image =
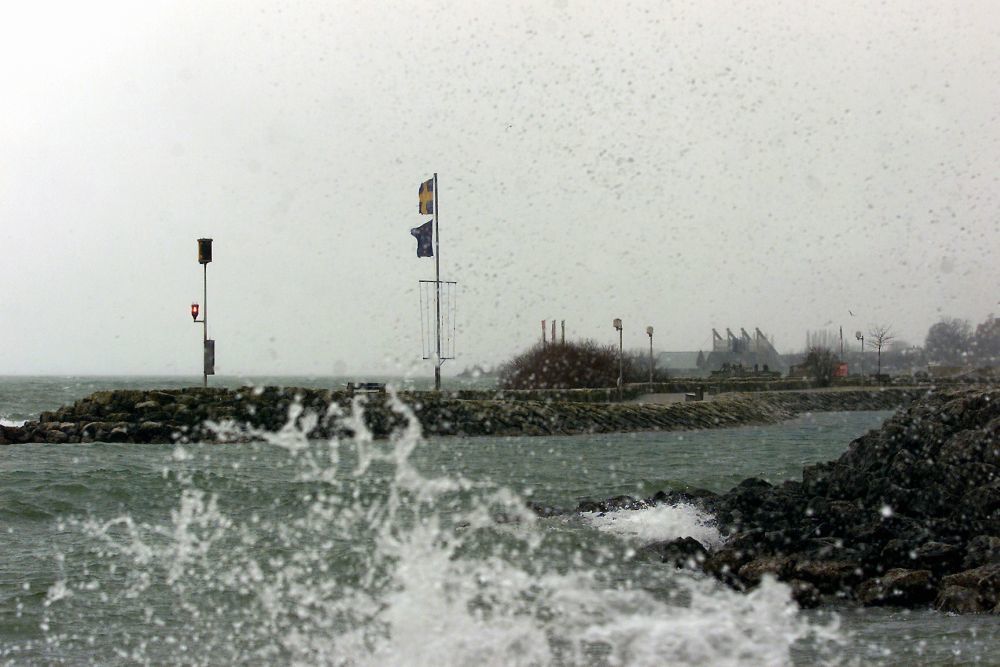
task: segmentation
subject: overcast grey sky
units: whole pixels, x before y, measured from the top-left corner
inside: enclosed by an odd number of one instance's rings
[[[540,319],[565,319],[569,336],[615,340],[612,317],[624,319],[626,347],[646,346],[645,326],[654,325],[657,349],[709,349],[712,327],[761,327],[784,352],[802,348],[806,330],[890,323],[902,338],[921,344],[928,327],[944,314],[979,321],[1000,309],[1000,121],[1000,5],[992,1],[650,2],[316,2],[99,1],[7,4],[0,22],[0,243],[0,373],[200,373],[200,332],[188,315],[189,302],[202,299],[195,238],[215,238],[215,260],[209,267],[209,317],[221,374],[432,371],[422,361],[417,280],[433,278],[433,260],[415,257],[418,184],[439,172],[443,278],[458,280],[458,367],[500,361],[539,338]]]

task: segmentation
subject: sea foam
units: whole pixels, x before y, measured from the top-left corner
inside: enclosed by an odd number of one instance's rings
[[[602,513],[586,513],[582,515],[586,522],[601,531],[644,544],[685,537],[693,537],[709,550],[721,546],[723,539],[719,532],[711,515],[689,504],[667,505],[663,504],[639,510],[624,510]]]

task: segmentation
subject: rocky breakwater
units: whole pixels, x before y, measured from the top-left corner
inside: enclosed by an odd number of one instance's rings
[[[644,552],[662,561],[700,568],[738,589],[753,588],[766,574],[791,583],[795,597],[806,607],[840,599],[865,605],[932,606],[944,611],[965,613],[1000,612],[1000,389],[936,391],[898,412],[879,429],[856,439],[838,460],[806,467],[801,480],[774,486],[761,479],[747,479],[723,496],[706,491],[686,494],[664,493],[644,501],[612,499],[597,508],[603,511],[638,504],[690,502],[714,513],[727,539],[723,547],[711,553],[689,538],[650,546]]]
[[[352,413],[354,400],[362,402],[364,423],[375,438],[386,438],[405,421],[386,394],[353,395],[345,391],[267,387],[238,389],[205,388],[153,391],[123,390],[99,392],[18,427],[0,427],[0,444],[105,442],[168,443],[176,441],[220,441],[253,439],[255,430],[277,431],[292,420],[314,438],[353,434],[354,427],[337,416]],[[807,411],[893,408],[912,399],[912,393],[890,390],[881,392],[839,392],[828,395],[807,392],[727,395],[712,401],[667,404],[635,403],[589,403],[566,400],[512,400],[420,392],[401,393],[398,397],[412,409],[426,435],[506,436],[692,430],[778,422]],[[314,423],[307,420],[307,413],[318,416]]]
[[[147,391],[123,390],[99,392],[20,426],[0,427],[0,444],[105,442],[168,443],[179,441],[220,441],[253,439],[255,430],[277,431],[292,421],[312,438],[352,435],[355,427],[338,416],[352,413],[354,401],[360,402],[365,425],[375,438],[385,438],[406,422],[387,394],[352,395],[343,391],[269,387],[239,390],[194,388],[179,390]],[[793,416],[790,410],[745,396],[711,402],[667,405],[578,403],[565,401],[464,400],[441,394],[414,392],[399,395],[420,422],[425,435],[550,435],[648,430],[689,430],[781,421]],[[309,414],[318,416],[314,422],[308,418]]]

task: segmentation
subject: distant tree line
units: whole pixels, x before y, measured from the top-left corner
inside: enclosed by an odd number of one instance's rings
[[[969,365],[987,366],[1000,364],[1000,319],[992,315],[973,329],[969,321],[957,318],[945,318],[930,327],[925,342],[924,351],[929,362],[952,366]]]
[[[880,376],[883,368],[895,372],[905,372],[932,364],[981,367],[1000,366],[1000,319],[991,315],[974,328],[967,319],[944,318],[929,328],[923,347],[913,345],[896,337],[889,326],[875,324],[865,335],[864,346],[866,352],[876,352],[873,367],[866,367]],[[807,335],[807,349],[802,361],[812,376],[822,384],[830,383],[832,377],[831,364],[841,361],[850,362],[854,371],[861,361],[855,340],[845,341],[845,359],[839,359],[839,334],[833,331],[809,331]]]

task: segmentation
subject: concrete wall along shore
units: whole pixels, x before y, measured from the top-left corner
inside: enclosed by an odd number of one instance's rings
[[[155,391],[120,390],[99,392],[18,427],[0,426],[0,444],[105,442],[168,443],[179,441],[224,441],[253,439],[252,429],[274,431],[286,426],[293,405],[321,416],[318,424],[308,435],[315,438],[352,435],[336,415],[350,413],[353,400],[363,402],[365,422],[376,438],[384,438],[404,425],[404,417],[393,409],[388,394],[352,395],[344,391],[268,387],[253,389],[196,388]],[[703,429],[778,422],[803,412],[818,411],[896,409],[927,390],[892,389],[874,391],[732,393],[707,402],[676,403],[667,405],[596,402],[596,390],[578,396],[564,393],[540,394],[533,400],[513,400],[504,393],[472,397],[466,391],[455,394],[423,392],[401,393],[398,398],[411,407],[427,435],[548,435],[662,430],[666,431]],[[223,422],[243,429],[242,433],[219,435],[210,424]]]

